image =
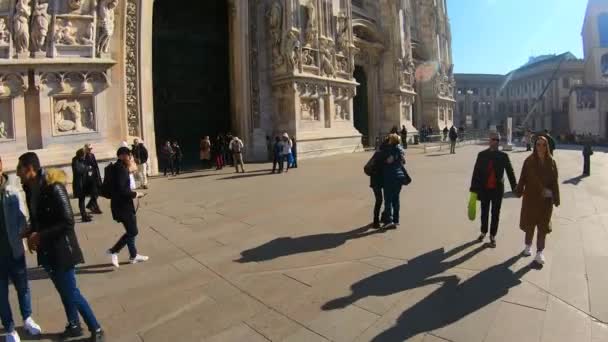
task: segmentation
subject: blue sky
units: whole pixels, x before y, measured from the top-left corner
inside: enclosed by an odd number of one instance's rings
[[[452,32],[452,42],[455,73],[487,73],[504,74],[526,63],[530,56],[558,53],[569,51],[579,58],[583,58],[581,33],[587,0],[447,0]]]

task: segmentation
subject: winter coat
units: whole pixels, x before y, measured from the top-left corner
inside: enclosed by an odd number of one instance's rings
[[[458,134],[455,128],[456,127],[452,127],[449,132],[449,139],[452,141],[456,141],[458,138]]]
[[[39,192],[36,196],[30,187],[24,186],[29,210],[32,230],[40,235],[40,244],[37,250],[37,256],[39,265],[51,270],[62,272],[69,270],[78,264],[85,263],[74,229],[75,225],[73,212],[65,186],[67,177],[63,171],[56,169],[51,169],[47,172],[40,169],[37,181]]]
[[[86,195],[87,187],[89,179],[88,173],[91,168],[89,165],[87,165],[85,160],[77,157],[72,158],[72,168],[73,180],[72,184],[73,188],[73,193],[76,198]]]
[[[123,162],[119,160],[114,165],[111,170],[113,173],[113,182],[111,192],[111,210],[113,219],[118,222],[123,222],[124,219],[129,216],[135,214],[136,210],[133,201],[136,197],[137,193],[133,191],[130,185],[130,174],[127,166]]]
[[[551,233],[551,221],[553,206],[560,206],[560,196],[557,165],[553,159],[547,159],[543,164],[535,153],[525,160],[516,192],[523,195],[522,205],[520,219],[520,228],[527,232],[537,227],[542,232],[547,233]],[[543,195],[546,188],[552,192],[552,198],[548,198]]]
[[[132,153],[136,163],[138,164],[142,164],[147,163],[149,157],[148,152],[146,148],[143,143],[139,143],[138,145],[133,145],[132,148]]]
[[[401,184],[405,176],[403,165],[405,164],[405,153],[400,145],[389,145],[385,150],[381,152],[382,154],[382,171],[383,183],[384,187],[390,186],[394,186],[397,184]]]
[[[204,139],[203,139],[200,144],[200,160],[210,160],[211,158],[211,148],[212,146],[210,140]]]
[[[102,184],[102,180],[100,171],[98,163],[94,154],[93,153],[89,153],[85,155],[85,161],[88,166],[90,166],[90,170],[92,171],[92,180],[95,184],[95,187],[100,187]]]
[[[481,200],[487,191],[485,186],[488,180],[488,170],[489,162],[492,161],[496,177],[497,192],[504,193],[504,173],[506,172],[512,190],[516,190],[517,183],[513,169],[509,158],[507,154],[501,151],[494,151],[487,149],[479,153],[475,164],[471,183],[470,192],[476,193]]]
[[[3,196],[2,202],[3,206],[2,208],[4,216],[4,225],[6,229],[8,241],[11,248],[13,258],[16,259],[23,257],[24,253],[24,247],[22,241],[22,234],[26,226],[25,208],[24,208],[21,194],[18,189],[8,183],[8,178],[6,175],[2,175],[4,183],[0,187],[0,196]]]

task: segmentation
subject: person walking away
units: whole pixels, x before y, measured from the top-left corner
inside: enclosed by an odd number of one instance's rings
[[[19,189],[9,184],[8,178],[3,172],[2,160],[0,158],[0,211],[0,257],[0,319],[5,330],[7,342],[20,342],[20,336],[16,330],[9,299],[9,282],[15,286],[21,314],[26,332],[33,336],[41,335],[42,330],[32,317],[31,293],[28,280],[25,253],[21,235],[25,232],[26,222],[25,210]]]
[[[68,338],[81,337],[83,333],[80,322],[79,312],[91,333],[90,341],[99,342],[104,340],[104,333],[89,304],[78,288],[75,269],[76,265],[85,263],[74,228],[73,212],[65,186],[67,176],[64,172],[58,169],[45,170],[41,168],[38,156],[31,151],[20,156],[17,169],[17,174],[21,180],[26,196],[26,200],[30,215],[31,227],[24,234],[27,239],[28,246],[31,251],[36,251],[38,263],[48,274],[59,294],[64,307],[68,322],[61,338]]]
[[[408,141],[407,143],[408,137],[408,132],[405,126],[406,125],[402,125],[402,128],[400,132],[400,135],[402,143],[402,147],[405,149],[407,149],[408,145]]]
[[[282,157],[283,143],[283,142],[280,137],[277,136],[273,145],[273,163],[272,174],[276,173],[277,169],[277,165],[278,167],[278,173],[282,173],[283,169]]]
[[[384,161],[383,157],[389,146],[388,139],[385,139],[372,157],[373,168],[370,177],[370,187],[374,194],[375,202],[374,206],[372,227],[377,229],[381,227],[381,223],[386,221],[385,214],[385,210],[380,217],[380,212],[382,208],[383,200],[383,185],[384,187],[383,173]]]
[[[590,176],[591,158],[591,157],[594,153],[592,148],[591,141],[587,140],[584,145],[583,150],[583,157],[584,161],[583,172],[583,176]]]
[[[86,163],[85,157],[85,153],[83,149],[79,149],[76,153],[76,156],[72,160],[71,168],[72,167],[73,180],[72,184],[74,197],[78,199],[79,210],[81,215],[82,222],[92,222],[92,217],[87,212],[85,207],[86,197],[86,188],[89,181],[88,179],[88,175],[91,170],[91,166]]]
[[[111,207],[113,219],[118,222],[124,224],[125,232],[112,248],[106,252],[110,256],[112,265],[117,268],[120,266],[118,260],[118,255],[123,248],[127,245],[130,258],[129,260],[131,264],[147,261],[150,257],[138,254],[135,242],[138,231],[135,204],[134,206],[133,199],[144,197],[143,194],[134,192],[129,185],[129,173],[128,168],[131,151],[127,148],[119,148],[117,152],[118,161],[111,167],[112,176],[111,189]]]
[[[224,160],[226,165],[234,166],[233,154],[230,148],[230,145],[233,139],[232,133],[228,133],[225,138],[224,143],[224,148],[226,152]]]
[[[167,175],[167,171],[170,170],[171,174],[171,175],[175,175],[173,162],[174,160],[174,152],[170,142],[166,141],[161,151],[161,154],[163,158],[164,162],[164,174],[165,178]]]
[[[449,132],[449,130],[447,126],[445,126],[445,128],[443,130],[443,141],[447,141]]]
[[[215,140],[215,141],[211,146],[212,153],[215,159],[216,170],[220,170],[223,169],[224,165],[224,150],[223,137],[220,135],[218,135]]]
[[[458,134],[456,129],[453,125],[450,129],[449,133],[450,145],[450,152],[451,154],[455,154],[457,141],[458,141]]]
[[[526,146],[526,151],[532,151],[532,135],[530,131],[528,130],[525,134],[524,138],[524,142]]]
[[[94,214],[103,214],[98,204],[98,197],[99,189],[102,183],[101,175],[98,163],[95,156],[93,152],[93,148],[92,144],[85,144],[84,147],[85,156],[85,160],[86,164],[90,167],[89,173],[87,179],[87,184],[85,192],[90,196],[89,203],[85,206]]]
[[[205,169],[209,168],[211,163],[211,143],[209,137],[210,136],[206,136],[201,140],[200,147],[200,157],[202,168]]]
[[[291,168],[298,168],[297,157],[297,140],[295,136],[293,136],[292,139],[292,163]]]
[[[536,262],[541,265],[545,263],[544,251],[546,242],[546,235],[552,232],[551,222],[553,206],[559,207],[560,203],[560,195],[557,164],[549,152],[549,142],[545,137],[541,136],[537,139],[533,153],[525,160],[522,170],[519,184],[515,192],[519,196],[523,196],[520,219],[520,227],[525,233],[525,247],[522,255],[531,256],[531,248],[535,231],[537,232],[537,253],[535,259]]]
[[[183,154],[181,147],[177,141],[173,141],[172,147],[174,152],[174,165],[176,172],[178,176],[182,170],[182,166]]]
[[[515,191],[517,183],[513,169],[508,155],[499,150],[500,137],[498,133],[492,132],[489,137],[489,148],[479,153],[475,165],[472,177],[470,192],[476,194],[481,203],[481,234],[478,238],[479,243],[483,241],[488,231],[489,212],[491,208],[490,245],[492,248],[496,248],[496,240],[499,224],[499,220],[502,202],[504,195],[504,173],[506,172],[512,190]]]
[[[243,156],[242,152],[243,152],[244,145],[242,141],[236,136],[234,136],[230,144],[230,149],[232,153],[234,165],[237,173],[239,172],[239,165],[241,168],[241,173],[245,173],[244,167]]]
[[[133,155],[137,168],[137,177],[139,181],[140,187],[143,189],[148,189],[148,160],[149,156],[148,151],[144,144],[136,138],[133,143],[132,150]]]
[[[289,161],[290,154],[291,156],[292,146],[292,142],[290,138],[289,137],[288,133],[283,133],[282,139],[283,141],[283,150],[281,154],[281,173],[283,170],[287,173],[290,168]],[[287,164],[285,168],[283,168],[283,163]]]
[[[383,184],[385,212],[385,224],[384,229],[395,229],[399,227],[400,223],[400,195],[405,177],[405,155],[404,151],[401,147],[401,140],[398,134],[392,134],[388,135],[388,145],[382,155],[383,167]]]

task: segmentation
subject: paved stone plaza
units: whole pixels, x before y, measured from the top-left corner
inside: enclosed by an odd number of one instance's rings
[[[76,226],[87,262],[79,271],[79,282],[112,342],[265,341],[453,341],[464,342],[487,341],[608,341],[608,301],[608,214],[607,154],[599,152],[593,157],[592,177],[580,180],[580,151],[557,151],[562,187],[562,205],[554,214],[554,232],[548,239],[547,263],[541,271],[529,266],[531,258],[520,258],[523,235],[518,228],[520,200],[511,197],[504,202],[497,250],[470,242],[478,236],[478,223],[467,221],[466,210],[470,174],[478,146],[459,148],[457,155],[412,153],[407,157],[414,183],[402,193],[402,225],[400,230],[385,232],[368,229],[373,197],[361,167],[370,155],[361,153],[300,162],[300,168],[283,175],[269,175],[268,165],[249,165],[247,174],[234,174],[232,169],[184,174],[176,178],[155,180],[139,211],[140,233],[137,247],[152,258],[149,263],[111,268],[104,252],[124,230],[106,214],[91,224]],[[62,331],[66,320],[58,297],[44,273],[35,268],[31,273],[35,316],[47,333],[42,341],[57,340],[53,333]],[[511,154],[517,174],[527,153],[515,152]]]

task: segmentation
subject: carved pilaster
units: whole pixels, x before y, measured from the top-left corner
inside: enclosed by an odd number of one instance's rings
[[[126,93],[128,134],[131,136],[141,136],[141,119],[139,95],[139,76],[138,33],[139,18],[138,5],[138,0],[127,0],[126,9],[126,29],[125,54],[126,62],[126,84],[127,88]]]
[[[258,60],[259,60],[258,29],[257,15],[258,11],[259,0],[250,0],[249,3],[250,28],[249,26],[250,42],[250,49],[249,54],[251,78],[251,112],[253,128],[255,129],[260,128],[261,124],[260,101],[259,70]]]

